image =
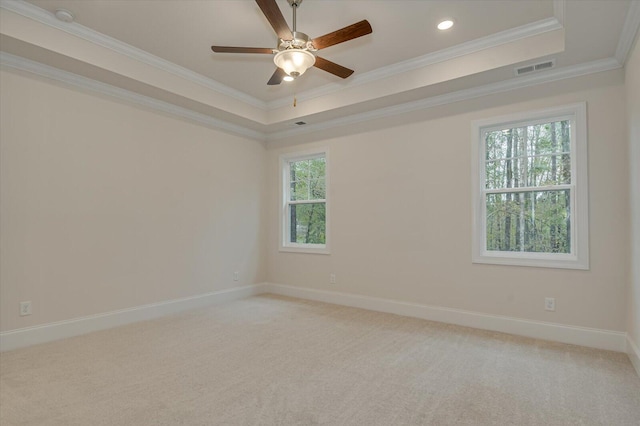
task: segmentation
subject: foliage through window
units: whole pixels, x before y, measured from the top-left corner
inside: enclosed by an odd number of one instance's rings
[[[580,205],[584,210],[577,211],[579,195],[586,199],[586,172],[581,176],[575,176],[577,170],[586,170],[586,164],[578,164],[578,157],[586,157],[586,142],[578,143],[579,138],[584,138],[577,123],[578,114],[575,109],[551,116],[537,117],[528,120],[478,125],[474,132],[480,138],[474,142],[480,145],[478,152],[479,211],[476,215],[476,230],[478,234],[474,245],[476,261],[501,258],[499,263],[522,264],[536,266],[585,267],[584,253],[578,253],[586,250],[585,242],[579,246],[576,239],[587,239],[575,228],[580,221],[582,233],[586,232],[586,205],[582,199]],[[525,259],[544,260],[549,262],[529,262]],[[504,261],[508,258],[525,260],[516,262]],[[578,254],[583,256],[577,266]]]
[[[283,214],[283,247],[293,248],[322,249],[326,248],[327,233],[326,190],[327,177],[326,168],[326,156],[325,152],[306,156],[283,158],[284,197]]]
[[[570,148],[571,126],[568,120],[492,131],[485,134],[485,148],[486,250],[556,253],[571,253],[570,213],[571,155]]]

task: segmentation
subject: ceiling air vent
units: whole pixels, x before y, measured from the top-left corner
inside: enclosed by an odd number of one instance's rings
[[[516,76],[519,76],[530,73],[550,69],[555,67],[555,59],[547,61],[528,65],[517,68],[515,68],[515,72]]]
[[[305,125],[307,123],[303,121],[301,121],[293,123],[299,126]]]

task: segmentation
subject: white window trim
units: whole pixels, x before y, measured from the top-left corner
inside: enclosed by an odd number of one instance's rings
[[[280,156],[279,170],[280,174],[280,200],[279,213],[280,217],[279,230],[279,252],[290,252],[320,254],[330,255],[330,225],[329,182],[329,151],[327,147],[320,147],[312,150],[290,152]],[[316,157],[319,156],[324,156],[326,164],[325,171],[325,244],[306,244],[292,243],[288,241],[288,229],[289,219],[287,213],[287,198],[288,190],[287,186],[289,180],[288,175],[289,169],[287,164],[293,160],[297,161]]]
[[[588,201],[587,114],[586,103],[582,102],[568,105],[524,112],[472,122],[472,199],[473,212],[472,235],[472,262],[490,264],[589,270],[589,238],[588,233],[589,221],[588,217],[589,207]],[[495,128],[518,127],[519,124],[529,124],[545,122],[567,117],[572,123],[571,158],[571,215],[572,253],[568,254],[517,252],[491,251],[486,250],[486,213],[484,191],[484,158],[485,146],[482,136],[483,132]]]

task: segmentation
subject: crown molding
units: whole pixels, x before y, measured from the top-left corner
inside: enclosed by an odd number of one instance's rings
[[[262,110],[267,110],[287,106],[291,100],[287,96],[270,102],[266,102],[187,69],[75,22],[67,23],[60,21],[47,11],[23,0],[0,0],[0,8],[8,10],[114,51],[159,69],[173,74],[207,88],[239,100]],[[545,19],[501,32],[435,52],[378,69],[352,77],[349,86],[353,87],[382,79],[500,45],[562,28],[561,20],[564,14],[564,0],[554,0],[554,17]],[[345,85],[333,83],[297,94],[298,99],[305,101],[343,90]]]
[[[237,135],[261,141],[266,141],[264,133],[252,130],[242,126],[231,123],[166,102],[142,95],[66,71],[34,61],[4,52],[0,52],[0,67],[9,68],[31,73],[96,93],[104,95],[175,116],[193,121],[203,125]]]
[[[352,124],[388,117],[476,98],[488,95],[551,82],[620,68],[623,66],[614,58],[608,58],[587,63],[552,70],[542,73],[519,77],[478,87],[462,90],[407,103],[387,107],[306,126],[272,133],[265,133],[253,130],[162,101],[103,83],[8,53],[0,52],[0,66],[28,72],[83,89],[102,94],[189,120],[230,133],[260,141],[274,141],[294,136],[311,133]]]
[[[564,26],[565,9],[566,5],[566,1],[564,0],[553,0],[553,5],[554,17],[557,19],[560,24]]]
[[[23,0],[0,0],[0,8],[8,10],[107,48],[225,95],[232,97],[262,110],[278,108],[288,105],[290,101],[288,97],[266,102],[158,57],[77,23],[66,23],[58,20],[49,12]],[[353,87],[375,81],[496,46],[562,28],[565,14],[565,0],[553,0],[554,17],[504,31],[475,40],[365,73],[352,77],[349,85]],[[624,65],[640,26],[640,1],[631,1],[615,54],[615,59],[620,65]],[[343,90],[344,85],[333,83],[298,94],[298,99],[306,101]],[[219,124],[204,123],[222,128],[222,122],[226,126],[241,127],[197,113],[181,107],[181,112],[175,111],[180,116],[197,114]],[[310,132],[313,125],[302,129],[289,130],[272,134]],[[253,132],[252,138],[263,139],[263,135],[258,132]],[[163,107],[155,108],[167,111],[165,107],[179,108],[167,103]],[[94,81],[76,75],[75,80]],[[160,102],[151,98],[146,98],[150,101]],[[584,64],[588,68],[594,63]],[[191,117],[201,123],[203,119],[196,119]],[[235,133],[238,131],[226,129]]]
[[[629,53],[632,47],[637,33],[640,26],[640,1],[631,1],[622,29],[615,55],[616,60],[622,65],[624,65],[627,59]]]
[[[621,68],[623,66],[614,58],[608,58],[582,64],[550,70],[542,73],[519,77],[515,77],[511,79],[478,87],[462,90],[407,103],[387,107],[362,113],[355,114],[324,122],[267,134],[267,141],[275,141],[294,136],[326,130],[333,128],[402,114],[467,100],[489,95],[537,85]]]
[[[73,35],[90,42],[107,48],[141,62],[195,83],[212,90],[239,100],[262,110],[267,110],[267,103],[261,100],[183,67],[153,55],[143,50],[91,29],[75,22],[67,23],[60,21],[52,14],[45,10],[23,0],[0,0],[0,9],[5,9],[41,23]]]
[[[449,60],[526,38],[563,28],[556,16],[514,28],[510,29],[434,52],[350,77],[349,88],[376,81]],[[296,97],[301,101],[308,101],[315,98],[344,90],[344,84],[333,83],[300,93]],[[268,110],[287,106],[290,102],[289,98],[281,98],[267,103]],[[560,2],[564,5],[564,0],[555,0]]]
[[[260,132],[162,101],[84,77],[37,62],[0,51],[0,67],[24,71],[80,88],[193,121],[203,125],[255,140],[268,142],[343,126],[407,113],[512,90],[595,73],[618,69],[623,66],[614,58],[608,58],[587,63],[547,71],[542,73],[519,77],[478,87],[462,90],[424,99],[351,115],[303,127],[270,133]]]
[[[624,24],[615,57],[569,67],[562,68],[535,75],[514,78],[505,81],[352,115],[307,126],[268,134],[253,130],[162,101],[103,83],[20,57],[0,52],[0,65],[29,72],[68,84],[140,105],[242,136],[262,141],[271,141],[294,136],[433,107],[533,85],[619,68],[624,64],[640,24],[640,2],[632,2]],[[290,99],[284,98],[267,103],[208,78],[76,23],[65,23],[58,20],[50,13],[23,0],[0,0],[0,7],[66,32],[176,75],[264,110],[288,105]],[[565,0],[554,0],[554,17],[504,31],[446,49],[352,77],[349,86],[356,86],[385,78],[524,38],[563,28]],[[343,90],[344,86],[340,84],[330,84],[298,94],[299,100],[308,100]]]

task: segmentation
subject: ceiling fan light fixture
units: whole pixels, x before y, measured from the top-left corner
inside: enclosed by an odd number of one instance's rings
[[[276,0],[255,0],[262,13],[271,25],[278,38],[278,43],[275,49],[259,47],[242,47],[211,45],[212,51],[218,53],[230,53],[275,54],[272,58],[277,68],[267,82],[269,86],[278,85],[285,81],[291,81],[305,73],[307,69],[313,66],[341,78],[345,79],[354,73],[354,70],[342,66],[314,54],[316,51],[370,34],[373,30],[369,22],[365,19],[340,29],[310,40],[308,35],[297,31],[296,20],[296,10],[304,0],[287,0],[293,11],[293,28],[290,28],[281,11]]]
[[[315,56],[307,50],[297,49],[288,49],[278,52],[274,57],[274,61],[275,65],[285,71],[287,75],[293,78],[300,76],[309,68],[315,64]]]

